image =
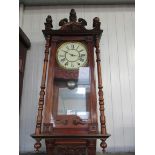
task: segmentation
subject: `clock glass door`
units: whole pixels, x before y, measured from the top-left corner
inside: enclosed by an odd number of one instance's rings
[[[56,60],[54,76],[54,82],[53,109],[53,114],[54,120],[59,124],[55,123],[59,126],[60,124],[62,125],[66,125],[67,128],[67,124],[63,124],[61,120],[64,119],[68,119],[71,121],[69,124],[73,123],[73,125],[78,125],[78,122],[75,123],[75,118],[80,120],[79,124],[80,126],[80,123],[88,122],[90,117],[90,97],[91,99],[90,90],[91,90],[90,85],[90,70],[89,63],[87,45],[81,42],[77,42],[73,41],[75,42],[65,42],[60,44],[57,49],[56,54]]]

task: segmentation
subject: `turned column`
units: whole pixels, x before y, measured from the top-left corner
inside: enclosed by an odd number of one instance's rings
[[[40,93],[38,107],[38,111],[37,118],[36,127],[35,134],[37,135],[41,134],[42,117],[43,106],[44,104],[45,88],[46,77],[47,67],[48,62],[49,48],[50,36],[47,36],[46,40],[45,49],[45,55],[43,68],[43,72],[42,77],[41,85],[40,89],[41,87]]]
[[[100,55],[99,42],[99,36],[96,36],[95,40],[96,54],[97,69],[98,77],[98,91],[99,99],[99,103],[100,109],[99,107],[100,112],[100,116],[101,130],[101,134],[105,135],[107,134],[106,129],[106,123],[104,111],[104,102],[103,91],[102,80],[101,65]],[[102,141],[100,145],[103,149],[102,151],[104,152],[106,147],[107,147],[107,145],[105,141],[106,139],[105,140],[104,138],[100,140]]]
[[[45,89],[46,77],[47,73],[48,59],[49,55],[50,41],[50,35],[46,35],[48,36],[45,36],[46,41],[45,46],[45,54],[43,68],[42,77],[40,89],[40,93],[38,105],[38,109],[37,118],[36,122],[35,135],[40,135],[42,131],[41,132],[42,126],[42,121],[43,115],[42,117],[44,103]],[[52,20],[51,16],[48,16],[46,19],[45,28],[46,30],[50,30],[53,26],[52,25]],[[40,140],[42,139],[36,139],[36,142],[34,146],[36,150],[37,152],[41,146]]]

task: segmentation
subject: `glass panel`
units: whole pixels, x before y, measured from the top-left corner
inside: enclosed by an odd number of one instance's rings
[[[76,115],[80,116],[80,118],[84,119],[88,119],[89,115],[89,104],[90,92],[89,75],[89,67],[80,67],[79,72],[78,78],[75,82],[75,80],[68,80],[65,87],[59,87],[58,104],[58,109],[57,114],[60,115]]]
[[[74,115],[81,112],[82,114],[82,112],[86,112],[87,108],[87,104],[86,106],[87,100],[87,94],[86,94],[89,88],[89,86],[87,85],[80,85],[76,88],[75,88],[72,90],[68,88],[59,88],[58,108],[58,114],[64,114],[69,115],[74,114]]]

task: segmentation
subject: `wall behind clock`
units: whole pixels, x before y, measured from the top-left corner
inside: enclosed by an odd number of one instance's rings
[[[42,69],[44,54],[44,38],[41,31],[44,27],[45,18],[50,14],[53,19],[53,24],[54,28],[58,28],[58,23],[60,19],[68,17],[71,8],[76,8],[77,16],[86,19],[88,24],[87,28],[92,28],[92,21],[94,17],[99,16],[102,24],[101,27],[104,31],[100,44],[101,46],[102,70],[102,74],[104,82],[105,114],[106,112],[107,129],[111,136],[107,141],[108,145],[107,152],[123,152],[134,151],[135,146],[135,111],[134,102],[135,98],[134,81],[134,29],[135,15],[134,6],[102,6],[104,5],[96,6],[43,6],[23,7],[21,4],[20,9],[20,26],[29,38],[31,42],[31,49],[27,53],[27,58],[26,62],[23,89],[22,100],[20,112],[20,152],[29,152],[33,151],[34,140],[29,135],[34,132],[40,86],[41,81]],[[100,152],[99,142],[97,149]],[[43,144],[42,151],[45,147]]]

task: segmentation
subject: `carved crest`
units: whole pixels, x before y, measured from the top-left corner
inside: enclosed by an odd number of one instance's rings
[[[69,33],[71,34],[73,32],[91,34],[100,34],[102,33],[102,29],[101,31],[100,26],[101,24],[98,17],[95,17],[93,20],[93,29],[89,30],[84,27],[87,26],[87,23],[85,19],[81,18],[77,18],[76,11],[73,9],[71,9],[70,14],[68,20],[67,18],[61,19],[59,23],[60,29],[56,30],[52,30],[53,26],[52,23],[52,19],[50,15],[48,15],[47,19],[46,17],[45,30],[43,30],[44,35],[46,36],[48,32],[49,35],[49,30],[51,30],[53,33],[52,34],[56,34],[65,32],[69,34]],[[62,31],[64,32],[61,32]],[[50,33],[51,34],[51,31]]]
[[[74,9],[71,9],[69,18],[69,22],[67,18],[65,18],[61,20],[60,19],[59,26],[61,26],[60,30],[72,31],[76,31],[85,30],[85,25],[86,27],[87,23],[84,19],[80,18],[78,19],[78,23],[77,21],[77,17],[76,13]]]

